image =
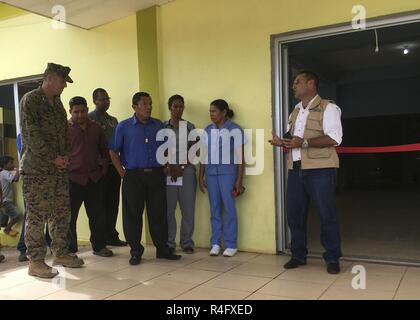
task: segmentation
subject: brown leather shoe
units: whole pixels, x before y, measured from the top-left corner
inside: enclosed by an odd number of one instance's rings
[[[68,254],[64,256],[56,256],[53,261],[53,265],[61,265],[65,267],[72,268],[77,268],[81,267],[84,263],[83,259],[78,258],[77,255],[69,253],[70,254]]]
[[[193,254],[194,252],[194,248],[190,247],[185,247],[184,249],[183,247],[183,252],[187,254]]]
[[[58,275],[59,273],[56,269],[49,266],[43,261],[39,261],[30,261],[29,265],[28,272],[29,275],[41,278],[52,278]]]

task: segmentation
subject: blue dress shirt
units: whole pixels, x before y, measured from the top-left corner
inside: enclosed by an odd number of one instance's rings
[[[151,118],[145,123],[140,122],[134,114],[134,116],[119,123],[116,128],[113,136],[109,142],[109,149],[120,154],[121,163],[125,169],[151,168],[156,167],[163,167],[158,162],[156,158],[157,149],[163,142],[156,141],[156,136],[159,130],[164,128],[163,124],[159,119]]]

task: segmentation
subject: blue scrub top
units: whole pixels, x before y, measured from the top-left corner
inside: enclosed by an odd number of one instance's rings
[[[201,141],[206,146],[208,151],[207,156],[207,164],[205,164],[205,175],[216,175],[237,174],[237,170],[238,160],[235,164],[235,150],[245,144],[245,139],[243,129],[237,124],[230,120],[226,120],[222,128],[219,129],[215,124],[208,125],[205,129],[206,135],[202,137]],[[227,150],[224,155],[223,150]],[[218,155],[216,154],[218,149]]]

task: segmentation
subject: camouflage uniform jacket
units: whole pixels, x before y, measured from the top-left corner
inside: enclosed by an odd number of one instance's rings
[[[51,106],[41,88],[32,91],[24,95],[20,102],[20,122],[22,137],[22,158],[20,164],[20,172],[24,175],[55,175],[59,173],[65,173],[61,170],[59,171],[52,162],[55,159],[59,156],[69,156],[70,150],[70,145],[66,112],[62,103],[58,95],[54,100],[54,106]]]

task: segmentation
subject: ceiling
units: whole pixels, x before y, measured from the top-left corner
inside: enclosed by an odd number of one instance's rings
[[[300,69],[310,69],[317,72],[330,81],[338,83],[353,82],[355,78],[367,80],[374,80],[374,78],[394,78],[420,76],[420,23],[407,24],[377,29],[379,52],[375,52],[376,42],[374,30],[368,30],[296,42],[289,44],[288,49],[291,61]],[[403,52],[406,47],[410,52],[404,56]]]
[[[140,10],[157,5],[162,5],[175,0],[88,0],[62,0],[58,3],[65,8],[66,19],[66,23],[86,29],[90,29],[131,15]],[[58,1],[44,0],[11,0],[2,2],[21,9],[47,17],[53,18],[57,15],[57,11],[53,13],[53,9]]]

